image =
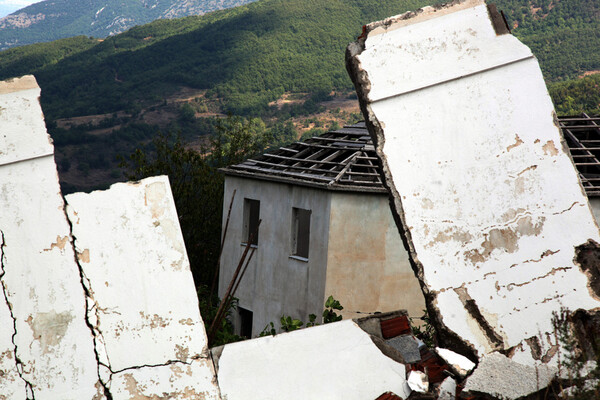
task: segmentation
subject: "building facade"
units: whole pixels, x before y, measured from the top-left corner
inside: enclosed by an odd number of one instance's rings
[[[272,321],[279,327],[279,318],[284,314],[307,322],[309,314],[321,315],[326,299],[331,295],[344,306],[343,318],[353,318],[372,313],[406,309],[411,317],[421,317],[425,308],[422,290],[410,264],[409,257],[390,210],[388,193],[381,180],[379,163],[365,125],[361,123],[284,147],[222,170],[225,176],[223,227],[226,223],[228,206],[235,191],[235,196],[220,264],[219,295],[223,297],[249,239],[256,250],[234,296],[239,299],[238,308],[231,317],[237,334],[255,337]],[[600,163],[598,159],[600,136],[599,119],[585,115],[560,118],[561,127],[596,219],[600,218]],[[260,229],[255,229],[260,219]]]

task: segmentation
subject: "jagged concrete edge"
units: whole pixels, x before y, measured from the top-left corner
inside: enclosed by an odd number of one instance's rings
[[[486,3],[484,0],[454,0],[449,2],[440,4],[436,4],[418,9],[414,11],[410,11],[378,21],[372,22],[363,27],[363,36],[365,37],[378,30],[384,31],[393,30],[406,25],[423,21],[432,18],[438,17],[442,13],[452,8],[452,12],[458,11],[460,9],[473,7],[473,5]],[[458,10],[456,6],[460,7]]]
[[[346,67],[357,93],[360,109],[365,119],[365,123],[372,139],[381,165],[381,174],[382,182],[388,193],[391,211],[406,250],[409,254],[409,261],[415,275],[419,281],[425,300],[426,307],[431,321],[436,330],[438,344],[453,350],[465,356],[477,364],[478,360],[477,353],[473,346],[443,324],[441,314],[436,306],[436,294],[429,291],[425,283],[423,266],[419,260],[413,244],[410,232],[405,221],[405,215],[400,196],[390,177],[391,173],[385,156],[382,151],[385,141],[382,124],[378,120],[371,108],[368,99],[371,86],[367,71],[363,70],[358,56],[365,50],[365,44],[368,32],[377,27],[386,25],[385,20],[363,27],[363,33],[357,41],[349,44],[346,50]],[[394,19],[399,18],[408,19],[420,14],[423,9],[412,12],[408,12]],[[465,0],[457,0],[439,7],[448,7],[456,3],[460,3]]]

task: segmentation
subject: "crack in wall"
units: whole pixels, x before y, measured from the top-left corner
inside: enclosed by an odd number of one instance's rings
[[[0,285],[2,289],[3,296],[8,308],[13,324],[13,333],[11,339],[11,341],[14,347],[15,367],[20,378],[24,381],[26,390],[26,400],[35,400],[35,393],[33,389],[33,385],[23,376],[23,363],[18,356],[18,347],[15,340],[17,333],[17,321],[14,315],[12,305],[8,299],[7,289],[3,278],[5,274],[5,256],[4,249],[6,245],[4,232],[0,230],[0,236],[1,240],[0,247]]]
[[[136,366],[127,367],[120,370],[115,371],[111,370],[112,375],[132,370],[135,370],[145,368],[153,368],[164,367],[177,364],[183,364],[189,366],[193,363],[179,360],[169,360],[164,363],[158,364],[152,364],[154,365],[147,364]],[[204,357],[193,357],[192,360],[208,360],[208,356]]]
[[[491,347],[495,350],[504,350],[505,346],[502,337],[496,332],[494,330],[482,313],[477,304],[468,293],[466,287],[462,287],[454,289],[468,314],[476,321],[481,330],[485,335]]]
[[[63,202],[64,200],[63,211],[67,222],[69,226],[70,240],[74,255],[74,260],[79,272],[81,285],[84,292],[85,300],[85,323],[91,331],[93,338],[93,351],[98,365],[97,369],[98,381],[101,385],[103,389],[103,393],[107,400],[113,400],[113,398],[109,388],[110,378],[107,383],[102,379],[100,369],[101,365],[111,371],[111,378],[112,376],[112,371],[110,367],[101,361],[97,346],[97,337],[103,337],[97,326],[94,326],[90,321],[90,317],[89,313],[95,308],[96,320],[98,322],[97,305],[89,289],[90,281],[85,275],[83,268],[79,261],[78,253],[76,250],[76,238],[73,233],[73,226],[72,222],[69,218],[66,210],[68,203],[63,194]],[[88,301],[93,301],[94,305],[91,310],[88,307]]]
[[[401,198],[394,184],[390,167],[383,151],[385,143],[384,124],[378,120],[370,105],[369,94],[371,90],[371,83],[368,73],[362,66],[359,56],[365,49],[365,43],[370,32],[378,28],[386,25],[386,21],[380,22],[363,26],[363,32],[356,42],[351,43],[347,46],[345,57],[347,70],[356,90],[360,108],[365,119],[365,123],[373,142],[381,166],[380,171],[382,183],[387,190],[392,215],[397,227],[405,249],[409,255],[409,262],[419,283],[425,299],[426,308],[432,324],[436,329],[436,335],[439,344],[443,347],[451,348],[473,360],[478,360],[474,346],[445,325],[437,305],[437,293],[430,290],[424,278],[424,268],[419,259],[412,240],[410,229],[406,221],[406,217]],[[417,15],[422,9],[407,13],[400,16],[401,19],[408,19]],[[454,1],[443,6],[451,6],[456,2]],[[391,25],[393,21],[388,19],[387,24]]]

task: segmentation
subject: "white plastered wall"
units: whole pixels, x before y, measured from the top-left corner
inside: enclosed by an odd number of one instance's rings
[[[540,69],[530,50],[510,34],[496,34],[485,4],[479,0],[456,1],[443,9],[428,8],[415,15],[391,19],[389,24],[370,24],[365,43],[350,47],[356,82],[362,92],[362,103],[378,141],[378,152],[384,161],[386,176],[395,196],[394,209],[401,216],[414,261],[422,268],[424,282],[431,294],[442,324],[480,355],[495,350],[516,349],[513,359],[525,363],[537,363],[525,339],[542,336],[542,351],[551,355],[556,343],[550,339],[552,314],[562,307],[595,309],[600,303],[589,290],[587,277],[574,262],[575,248],[591,239],[598,242],[600,235],[573,164],[566,149]]]

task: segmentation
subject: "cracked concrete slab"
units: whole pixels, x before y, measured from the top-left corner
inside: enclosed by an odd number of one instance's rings
[[[467,380],[464,390],[466,392],[476,394],[485,393],[499,399],[510,400],[515,400],[538,392],[547,387],[558,372],[557,368],[544,365],[533,366],[520,364],[499,353],[496,352],[485,355],[482,359],[480,363],[471,376]]]
[[[15,334],[14,317],[8,303],[6,293],[6,289],[2,280],[4,273],[4,235],[0,231],[0,322],[0,355],[0,381],[2,384],[0,391],[0,399],[20,399],[25,398],[26,390],[25,382],[20,376],[17,367],[18,361],[16,358],[15,347],[13,340]]]
[[[184,391],[179,394],[187,385],[205,393],[204,399],[219,398],[218,388],[214,383],[214,372],[208,358],[207,339],[203,322],[199,312],[198,301],[168,179],[165,175],[145,179],[135,183],[121,183],[113,185],[109,190],[89,193],[77,193],[66,196],[67,214],[71,224],[76,250],[89,295],[88,313],[96,336],[96,345],[99,350],[100,360],[107,368],[103,382],[109,386],[114,399],[132,387],[129,383],[135,381],[140,393],[158,395],[171,386],[173,398],[188,398]],[[123,389],[115,391],[115,380],[121,382],[116,386]]]
[[[149,399],[167,398],[174,400],[219,399],[215,392],[216,380],[210,359],[203,358],[184,363],[178,362],[162,366],[131,369],[114,375],[112,379],[110,391],[114,400]]]
[[[363,112],[383,165],[385,181],[392,195],[392,208],[409,248],[416,273],[423,284],[430,313],[446,345],[467,355],[480,357],[494,351],[502,351],[522,363],[531,365],[542,362],[535,358],[540,349],[546,356],[543,362],[556,363],[551,318],[561,307],[591,309],[600,307],[598,296],[590,289],[591,282],[575,261],[577,247],[591,240],[598,242],[600,234],[557,123],[555,113],[538,64],[530,50],[502,26],[502,17],[480,0],[457,0],[443,6],[429,7],[367,25],[359,41],[350,45],[347,51],[347,66],[356,87]],[[540,336],[538,349],[531,349],[525,339]]]
[[[32,76],[0,82],[0,208],[0,290],[0,399],[88,399],[92,400],[145,398],[220,399],[212,361],[208,356],[207,339],[167,177],[149,178],[138,183],[114,185],[109,191],[70,195],[68,209],[60,191],[51,140],[46,132],[39,102],[40,90]]]
[[[73,250],[70,244],[70,229],[65,217],[63,199],[61,195],[53,155],[53,146],[45,128],[39,100],[40,90],[32,76],[0,82],[0,209],[0,230],[3,234],[2,274],[1,281],[4,291],[4,299],[0,305],[3,365],[11,359],[17,364],[21,381],[11,385],[0,385],[0,395],[13,399],[92,399],[97,393],[98,373],[91,332],[85,323],[85,299]],[[12,345],[7,346],[16,354],[9,356],[4,341],[11,329],[15,330]],[[12,314],[6,313],[7,305]],[[11,372],[8,379],[15,378]]]
[[[282,334],[234,343],[212,350],[218,372],[218,380],[223,398],[230,400],[273,399],[301,399],[320,398],[373,399],[386,392],[390,391],[405,399],[411,394],[406,381],[406,367],[383,354],[373,342],[370,335],[362,329],[352,320],[343,321]]]

